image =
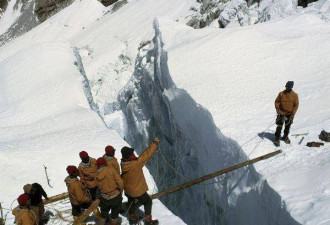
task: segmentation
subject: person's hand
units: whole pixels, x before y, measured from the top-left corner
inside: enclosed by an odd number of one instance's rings
[[[155,137],[153,141],[156,142],[157,142],[157,145],[160,141],[160,139],[156,137],[156,139]]]
[[[46,195],[45,200],[49,201],[49,199]]]

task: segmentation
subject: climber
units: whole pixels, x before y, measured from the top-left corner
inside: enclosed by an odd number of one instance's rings
[[[28,184],[24,185],[23,189],[25,193],[29,195],[30,202],[31,206],[30,205],[31,208],[34,212],[36,216],[37,222],[40,225],[46,224],[45,223],[42,219],[45,212],[45,210],[44,205],[42,199],[42,195],[47,201],[48,199],[47,195],[46,193],[41,185],[37,183],[32,183],[34,184]]]
[[[136,223],[138,221],[142,219],[136,216],[135,214],[137,203],[144,205],[145,215],[145,225],[157,225],[159,220],[152,220],[152,214],[151,216],[152,206],[152,200],[148,194],[148,186],[145,179],[142,169],[145,165],[151,158],[154,154],[156,150],[159,143],[159,139],[155,138],[153,142],[142,153],[138,158],[134,154],[134,148],[124,147],[121,150],[122,155],[121,166],[122,174],[122,178],[124,182],[124,186],[125,194],[128,198],[129,214],[129,218],[132,223]]]
[[[120,167],[116,157],[114,156],[115,154],[115,149],[111,146],[106,146],[105,151],[105,155],[104,153],[103,157],[106,161],[108,166],[112,167],[120,176]]]
[[[288,136],[289,134],[290,128],[293,122],[294,117],[297,111],[299,105],[299,101],[298,96],[292,89],[294,85],[294,81],[288,81],[285,86],[285,90],[279,93],[275,101],[275,107],[277,112],[277,116],[276,121],[277,126],[275,134],[275,143],[274,141],[275,146],[279,146],[280,144],[281,131],[283,126],[284,123],[285,125],[284,134],[282,138],[282,139],[285,143],[290,144],[290,140]]]
[[[78,170],[76,166],[69,165],[66,169],[69,175],[65,179],[66,184],[68,189],[69,197],[71,203],[72,209],[72,213],[74,220],[75,221],[76,221],[82,212],[83,209],[87,209],[91,204],[92,202],[90,197],[86,191],[84,186],[80,180],[78,178]],[[99,213],[97,208],[94,212],[94,216],[98,219]]]
[[[14,209],[12,213],[15,217],[15,223],[19,225],[38,225],[37,218],[36,214],[34,213],[32,209],[30,209],[30,202],[29,195],[27,194],[23,194],[19,196],[17,200],[19,204],[19,206]]]
[[[104,225],[109,217],[109,212],[111,208],[111,221],[110,225],[116,225],[120,210],[121,210],[122,200],[122,193],[124,186],[123,181],[118,173],[111,167],[107,166],[106,160],[102,157],[97,159],[96,163],[98,170],[95,177],[96,184],[101,194],[99,198],[100,202],[101,213],[99,221],[99,225]]]
[[[86,151],[81,151],[79,154],[80,157],[82,161],[81,162],[79,165],[78,170],[81,182],[84,184],[89,191],[93,201],[96,199],[97,188],[96,185],[94,178],[95,174],[97,170],[96,164],[96,160],[94,158],[90,157]]]

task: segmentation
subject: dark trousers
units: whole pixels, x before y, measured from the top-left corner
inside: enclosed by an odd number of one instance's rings
[[[112,199],[108,200],[104,198],[101,195],[100,199],[100,203],[99,205],[101,209],[101,217],[107,219],[109,215],[109,211],[111,210],[111,219],[117,219],[119,215],[119,213],[121,209],[122,201],[122,197],[120,193],[119,195]]]
[[[275,136],[276,138],[280,138],[282,129],[284,124],[285,124],[284,132],[284,136],[287,137],[289,135],[290,129],[291,126],[293,122],[293,117],[291,120],[290,117],[292,115],[288,114],[290,115],[278,115],[276,119],[277,128],[276,129]]]
[[[86,209],[90,206],[92,202],[88,202],[90,203],[84,203],[79,205],[75,205],[71,203],[72,207],[72,215],[75,216],[80,216],[81,212],[82,214],[82,209]]]
[[[96,187],[92,188],[89,188],[88,190],[91,196],[92,201],[93,201],[97,198],[98,188]]]
[[[134,214],[138,205],[144,205],[145,215],[151,215],[152,207],[152,200],[150,196],[149,196],[147,192],[142,195],[138,197],[134,197],[134,198],[127,195],[126,195],[128,198],[128,206],[130,207],[129,210],[129,214]]]

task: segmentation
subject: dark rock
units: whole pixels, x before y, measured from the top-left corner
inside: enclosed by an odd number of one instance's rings
[[[35,9],[36,10],[34,10],[37,16],[39,21],[42,22],[44,21],[61,10],[70,5],[73,1],[74,0],[36,0],[35,5],[36,3]]]
[[[100,0],[100,1],[104,6],[108,6],[113,4],[114,3],[118,1],[119,0]]]
[[[309,3],[315,2],[318,0],[298,0],[298,6],[302,6],[303,8],[307,7]]]
[[[0,15],[1,13],[2,12],[6,9],[8,4],[8,0],[0,0]]]

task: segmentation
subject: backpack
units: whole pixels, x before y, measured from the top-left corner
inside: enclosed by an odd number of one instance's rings
[[[329,142],[330,142],[330,132],[326,132],[324,129],[323,132],[322,130],[319,136],[319,137],[322,141]]]

